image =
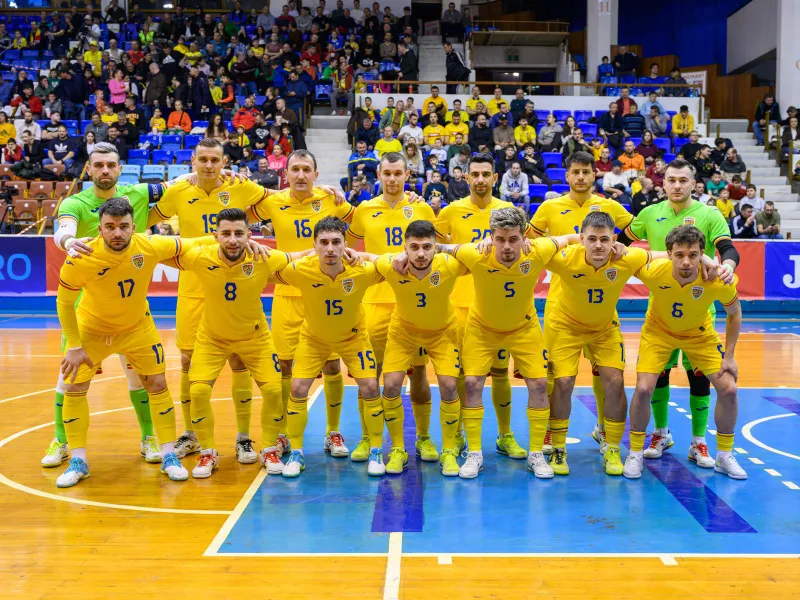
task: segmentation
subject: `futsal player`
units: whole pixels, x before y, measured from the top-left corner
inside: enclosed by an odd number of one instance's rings
[[[719,278],[709,282],[703,279],[699,264],[705,250],[706,238],[698,228],[690,225],[681,225],[671,231],[665,239],[669,259],[655,260],[636,274],[650,290],[651,298],[641,334],[636,387],[630,409],[630,451],[624,466],[624,477],[635,479],[641,477],[645,431],[650,418],[650,400],[661,372],[675,349],[680,349],[693,367],[702,371],[717,391],[715,422],[717,430],[717,452],[713,469],[734,479],[746,479],[747,475],[732,453],[738,408],[737,395],[738,368],[734,355],[742,321],[742,315],[734,278],[733,284],[725,284]],[[715,300],[720,300],[727,314],[725,344],[721,343],[714,326],[714,317],[708,310]]]
[[[373,199],[363,202],[356,208],[348,233],[348,242],[351,246],[363,240],[365,252],[375,255],[403,251],[405,228],[413,221],[421,219],[432,223],[435,219],[433,209],[426,203],[412,202],[404,191],[404,185],[408,177],[407,159],[401,153],[385,153],[380,160],[378,172],[383,193]],[[429,432],[432,408],[430,388],[425,367],[427,359],[421,344],[406,367],[413,366],[413,373],[410,378],[410,391],[411,405],[415,420],[417,438],[415,444],[416,453],[423,461],[434,462],[439,459],[439,454]],[[366,325],[377,364],[376,375],[380,378],[391,318],[395,305],[396,288],[386,281],[369,288],[364,297]],[[369,437],[363,437],[351,456],[351,460],[367,460],[369,451]],[[390,396],[392,405],[402,414],[402,404],[398,393]],[[359,410],[364,424],[363,399],[359,398]],[[390,458],[391,470],[395,467]]]
[[[733,279],[733,273],[740,260],[739,255],[732,242],[727,223],[719,210],[691,198],[695,177],[693,167],[681,158],[668,163],[664,176],[664,189],[667,194],[667,200],[645,208],[619,237],[620,242],[627,244],[634,240],[646,239],[652,251],[666,251],[666,237],[676,226],[691,225],[701,230],[707,241],[704,253],[713,260],[717,250],[723,263],[719,268],[723,282],[730,283]],[[714,461],[709,455],[705,436],[707,427],[710,402],[710,384],[707,375],[692,365],[684,352],[682,362],[689,380],[693,438],[688,451],[689,460],[704,468],[714,468]],[[645,458],[660,458],[664,450],[674,444],[668,425],[670,391],[669,384],[670,369],[676,367],[680,352],[676,349],[664,367],[656,385],[651,401],[655,423],[655,430],[649,447],[645,452]],[[706,278],[716,278],[717,270],[700,265]],[[713,319],[717,313],[713,303],[709,307]]]
[[[362,301],[369,286],[379,283],[383,279],[371,262],[352,266],[343,260],[346,244],[346,223],[334,217],[325,217],[314,226],[314,247],[316,254],[294,262],[274,275],[279,282],[296,287],[302,296],[304,317],[296,350],[290,399],[287,411],[287,430],[292,449],[283,471],[283,477],[298,477],[305,468],[304,453],[304,434],[308,418],[307,396],[310,388],[319,371],[332,355],[339,355],[355,380],[364,401],[366,423],[370,439],[370,453],[367,472],[372,476],[382,476],[385,472],[382,454],[382,440],[384,413],[376,376],[377,364],[366,329],[365,316]],[[337,407],[328,407],[328,429],[338,432],[341,404]]]
[[[580,242],[577,235],[540,238],[530,243],[530,252],[523,251],[527,223],[525,218],[514,206],[493,210],[489,222],[493,245],[491,253],[481,254],[475,244],[442,246],[442,250],[451,254],[474,274],[474,300],[469,310],[461,351],[466,382],[466,397],[462,404],[462,415],[470,451],[458,474],[463,478],[475,478],[484,467],[481,442],[483,415],[482,394],[486,376],[499,350],[504,348],[514,359],[516,368],[522,376],[528,389],[528,415],[530,438],[530,450],[527,457],[528,468],[539,478],[552,478],[554,473],[542,451],[550,410],[546,389],[546,377],[548,357],[534,304],[534,291],[539,275],[556,252],[571,242]]]

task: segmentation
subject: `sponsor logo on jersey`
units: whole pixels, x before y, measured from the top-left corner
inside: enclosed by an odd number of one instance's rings
[[[438,285],[440,281],[440,273],[441,272],[437,271],[430,275],[429,282],[430,280],[431,285],[435,286],[439,286]]]
[[[575,274],[571,276],[575,279],[578,279],[586,276],[584,275],[586,274]]]
[[[227,206],[230,202],[230,193],[228,192],[219,192],[218,195],[219,202],[224,206]]]
[[[290,208],[289,204],[284,206],[282,206],[278,209],[281,211],[284,211]]]
[[[564,215],[569,213],[572,212],[571,209],[567,209],[565,210],[560,212],[561,215]]]
[[[254,263],[250,262],[242,264],[242,270],[244,274],[246,277],[250,277],[252,275],[254,268]]]
[[[403,209],[403,213],[405,217],[409,220],[412,218],[413,214],[413,207],[411,206],[404,206]]]
[[[599,205],[590,205],[590,212],[600,212],[602,209],[603,208]]]
[[[526,260],[519,265],[520,272],[524,275],[526,275],[529,273],[531,265],[530,260]]]
[[[671,289],[671,286],[668,286],[660,285],[659,288],[660,289],[662,290]]]
[[[696,300],[701,298],[704,292],[704,288],[701,286],[693,286],[691,291],[692,297],[692,298]]]
[[[354,279],[350,278],[342,280],[342,287],[345,293],[348,294],[352,292],[354,288]]]
[[[618,273],[618,269],[616,268],[610,268],[605,271],[605,274],[607,278],[610,282],[614,282],[616,280]]]
[[[144,264],[144,255],[142,254],[137,254],[132,256],[131,261],[134,267],[138,269],[142,268]]]
[[[662,222],[668,219],[665,217],[660,217],[662,218],[657,218],[656,221],[657,223]]]
[[[104,268],[102,271],[97,273],[98,276],[102,276],[103,275],[108,271],[111,269],[109,268]]]
[[[461,219],[466,219],[472,216],[474,214],[472,213],[467,213],[461,217],[463,218]]]
[[[317,288],[322,287],[323,285],[322,283],[318,283],[316,284],[312,284],[312,288],[316,289]]]
[[[199,198],[194,198],[190,200],[186,203],[190,205],[193,204],[199,200]]]
[[[372,214],[372,218],[376,218],[384,213],[382,212],[384,211],[379,211]]]
[[[312,210],[316,213],[319,213],[321,209],[321,201],[317,200],[313,200],[315,201],[312,201],[311,206]]]
[[[410,280],[399,280],[398,283],[402,285],[402,284],[406,284],[410,282]]]
[[[487,273],[491,274],[499,272],[499,269],[487,269]]]
[[[684,225],[693,226],[695,225],[696,219],[693,217],[685,217],[683,223]]]

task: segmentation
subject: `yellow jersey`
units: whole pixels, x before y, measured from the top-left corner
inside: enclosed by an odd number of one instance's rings
[[[469,110],[475,111],[478,103],[480,102],[485,107],[487,106],[487,102],[483,98],[479,97],[478,98],[470,97],[466,102],[466,108],[471,109]]]
[[[451,144],[455,143],[455,133],[462,133],[462,143],[465,144],[468,142],[469,134],[469,127],[463,121],[457,125],[451,123],[446,126],[444,132],[444,136],[448,137],[448,143]]]
[[[445,132],[445,128],[442,125],[438,124],[436,125],[429,125],[423,129],[423,139],[424,143],[430,146],[433,146],[436,139],[439,138],[443,138]]]
[[[410,327],[426,331],[437,331],[448,327],[455,317],[450,298],[454,286],[458,278],[467,272],[467,268],[451,256],[444,254],[436,254],[431,265],[431,272],[419,280],[412,274],[403,275],[395,271],[392,265],[395,254],[383,254],[376,260],[375,265],[379,273],[386,281],[380,285],[388,285],[397,299],[394,311],[394,315]]]
[[[277,279],[283,284],[295,286],[303,299],[305,307],[305,325],[310,335],[330,343],[348,339],[364,326],[365,314],[362,304],[363,298],[369,287],[383,280],[373,263],[369,262],[360,265],[352,266],[343,261],[344,271],[332,279],[321,271],[319,257],[315,254],[290,263],[284,270],[276,272]]]
[[[181,181],[169,187],[152,209],[163,221],[177,215],[181,238],[192,238],[211,235],[216,229],[218,211],[228,208],[238,208],[244,210],[260,201],[268,193],[264,188],[249,180],[242,182],[232,179],[224,181],[220,187],[208,193],[197,186]],[[178,291],[179,297],[203,298],[203,291],[199,281],[191,270],[180,274]]]
[[[558,275],[561,282],[559,290],[550,292],[548,302],[552,304],[548,317],[566,324],[574,331],[584,333],[593,333],[606,330],[617,317],[616,305],[626,283],[631,276],[652,260],[651,253],[641,248],[630,247],[627,255],[618,261],[608,262],[597,269],[586,262],[585,247],[581,244],[573,244],[556,253],[547,266],[548,271]]]
[[[552,238],[541,238],[532,241],[530,253],[520,255],[518,260],[509,267],[505,266],[496,259],[494,247],[489,253],[481,254],[474,244],[458,246],[453,255],[472,272],[474,280],[475,300],[470,306],[470,319],[475,319],[479,326],[497,332],[509,332],[517,330],[538,319],[534,304],[534,291],[539,275],[545,266],[560,248],[557,242]]]
[[[449,234],[451,243],[456,244],[474,243],[479,242],[490,234],[489,220],[492,211],[502,208],[513,207],[512,203],[495,198],[484,208],[480,208],[472,202],[470,196],[451,203],[441,210],[434,223],[438,235],[442,240]],[[457,307],[469,307],[474,296],[472,276],[468,275],[457,280],[452,297],[453,305]]]
[[[269,331],[261,302],[261,295],[271,274],[286,267],[291,261],[289,254],[273,250],[267,260],[255,262],[252,254],[245,254],[237,264],[229,267],[219,256],[219,244],[208,246],[195,248],[174,260],[180,269],[194,272],[202,286],[204,294],[204,308],[200,326],[215,340],[236,342],[248,340]]]
[[[122,253],[115,253],[106,247],[102,237],[98,237],[87,244],[94,252],[79,259],[67,258],[60,269],[57,304],[73,306],[82,289],[81,299],[76,309],[77,323],[70,324],[62,319],[62,328],[67,341],[67,347],[80,347],[80,339],[77,324],[80,323],[80,330],[102,335],[119,335],[133,330],[150,315],[147,294],[153,273],[159,262],[172,258],[188,250],[191,246],[174,237],[134,234],[127,248]]]
[[[487,111],[490,116],[494,116],[496,114],[500,112],[500,105],[504,104],[508,105],[508,102],[503,98],[497,99],[494,97],[488,101],[487,105]]]
[[[651,295],[645,321],[674,337],[690,337],[695,335],[697,328],[714,329],[714,317],[709,311],[715,300],[719,300],[725,306],[729,306],[738,299],[737,287],[738,277],[735,276],[733,284],[726,285],[718,279],[704,282],[700,268],[697,277],[694,281],[682,286],[674,277],[672,262],[668,259],[659,259],[653,261],[635,275],[650,289]]]
[[[435,221],[435,215],[432,208],[426,203],[410,203],[407,195],[392,207],[380,195],[372,199],[361,203],[355,210],[348,233],[356,240],[364,240],[365,251],[372,254],[382,254],[390,252],[401,252],[403,248],[405,231],[408,224],[416,220]],[[384,282],[369,289],[364,298],[364,303],[395,303],[395,295],[388,283]]]
[[[514,134],[515,140],[518,146],[523,146],[529,143],[534,144],[536,141],[536,130],[530,125],[523,127],[521,125],[514,128]]]
[[[444,97],[440,96],[435,97],[431,96],[424,101],[422,108],[422,114],[424,115],[428,114],[428,104],[433,102],[435,105],[438,112],[443,105],[446,112],[448,108],[447,100]]]
[[[260,220],[271,220],[278,250],[286,252],[299,252],[313,248],[313,231],[318,221],[326,217],[333,216],[349,222],[356,208],[347,203],[336,205],[334,196],[319,188],[314,188],[311,196],[303,201],[293,198],[289,189],[271,194],[252,207],[253,214]],[[291,296],[296,297],[301,295],[297,289],[279,284],[275,286],[274,296]]]

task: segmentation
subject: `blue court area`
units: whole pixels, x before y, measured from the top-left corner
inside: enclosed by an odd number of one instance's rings
[[[320,398],[311,409],[306,438],[307,469],[298,480],[266,477],[220,547],[217,553],[386,553],[390,532],[403,532],[403,553],[465,554],[582,553],[637,554],[800,554],[800,522],[797,517],[800,495],[800,389],[741,390],[737,456],[749,474],[748,481],[734,481],[711,470],[698,469],[685,456],[691,436],[688,389],[673,389],[670,423],[676,444],[661,460],[647,461],[643,477],[637,481],[605,476],[597,444],[591,438],[595,407],[591,388],[577,388],[574,397],[568,449],[571,475],[540,481],[526,470],[526,462],[508,459],[493,452],[496,426],[488,388],[485,393],[484,470],[479,479],[468,481],[440,476],[438,465],[412,459],[406,474],[378,479],[368,478],[365,465],[325,456],[321,448],[325,424],[324,399]],[[342,428],[348,442],[354,442],[360,431],[356,405],[356,387],[347,387]],[[526,390],[514,387],[513,428],[522,446],[527,446]],[[414,422],[407,409],[406,446],[413,449]],[[431,433],[438,439],[438,412],[434,410]],[[714,434],[709,434],[710,451],[716,452]],[[740,433],[742,426],[749,430],[750,440]]]

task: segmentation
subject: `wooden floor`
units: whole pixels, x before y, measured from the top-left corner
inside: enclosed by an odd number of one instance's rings
[[[473,598],[638,599],[650,596],[657,599],[800,598],[800,559],[678,558],[672,566],[657,558],[453,558],[449,565],[434,557],[404,557],[389,567],[389,576],[400,574],[399,589],[387,585],[387,557],[234,557],[202,556],[259,472],[259,467],[234,464],[232,449],[225,449],[220,470],[209,480],[173,484],[139,458],[137,430],[118,360],[106,360],[103,374],[93,382],[89,398],[93,415],[89,435],[91,478],[71,490],[59,491],[53,483],[63,469],[41,469],[39,461],[52,436],[52,396],[59,360],[59,330],[0,330],[0,484],[0,594],[0,598],[97,599],[171,596],[180,598],[371,599],[394,598],[435,600]],[[800,335],[775,333],[743,333],[738,354],[742,386],[797,387],[800,368]],[[229,379],[226,373],[215,388],[218,441],[233,441],[233,413],[224,397],[229,396]],[[178,390],[178,358],[172,331],[163,331],[171,389]],[[628,356],[636,356],[637,337],[626,333]],[[635,381],[632,362],[625,377],[629,386]],[[578,384],[588,385],[591,379],[583,369]],[[281,539],[275,539],[273,552],[281,552]],[[685,385],[682,374],[673,383]]]

